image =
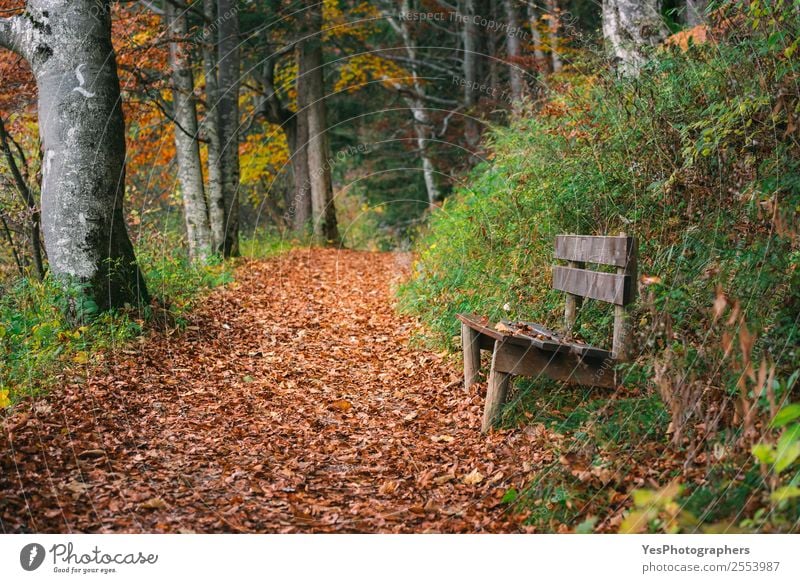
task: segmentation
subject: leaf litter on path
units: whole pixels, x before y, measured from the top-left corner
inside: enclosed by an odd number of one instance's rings
[[[407,256],[309,248],[264,261],[248,261],[238,269],[236,285],[214,291],[190,317],[190,323],[180,335],[151,332],[138,349],[110,352],[85,383],[65,384],[27,410],[15,413],[0,431],[0,531],[13,532],[520,532],[520,519],[499,502],[508,489],[523,487],[535,445],[521,432],[498,432],[485,437],[479,432],[483,395],[461,389],[459,367],[441,355],[412,347],[409,342],[420,326],[394,311],[393,286],[407,274]]]

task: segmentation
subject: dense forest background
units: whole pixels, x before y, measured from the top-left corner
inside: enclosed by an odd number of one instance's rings
[[[800,525],[800,404],[796,404],[800,366],[800,223],[800,92],[797,62],[800,2],[781,0],[603,0],[440,0],[287,2],[278,0],[0,1],[0,160],[0,408],[21,405],[57,387],[64,366],[91,364],[95,352],[125,347],[153,330],[178,330],[208,289],[234,281],[237,259],[270,257],[293,247],[413,252],[411,274],[398,290],[399,310],[420,320],[425,330],[413,341],[437,351],[458,352],[457,312],[559,324],[563,299],[549,284],[553,239],[559,233],[635,235],[639,242],[640,301],[636,308],[636,359],[623,366],[625,386],[613,394],[519,381],[502,423],[505,428],[546,426],[558,436],[546,457],[548,465],[522,488],[508,488],[501,504],[523,511],[537,530],[796,531]],[[576,333],[587,342],[602,344],[612,326],[613,312],[591,302],[582,310]]]

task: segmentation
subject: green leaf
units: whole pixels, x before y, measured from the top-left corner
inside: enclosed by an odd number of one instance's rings
[[[779,440],[778,440],[774,465],[775,472],[779,474],[790,466],[800,455],[800,424],[795,424],[785,429]]]
[[[775,452],[773,446],[764,443],[760,443],[753,446],[751,451],[754,456],[762,463],[770,465],[775,461]]]
[[[771,423],[772,427],[781,427],[794,420],[800,417],[800,403],[793,403],[782,408],[775,416]]]
[[[772,502],[780,502],[792,499],[800,496],[800,487],[794,486],[786,486],[779,489],[772,493],[771,498]]]
[[[592,534],[594,530],[594,527],[598,519],[597,517],[592,517],[590,516],[575,528],[575,534]]]
[[[638,489],[633,491],[632,495],[634,504],[634,506],[638,508],[642,508],[647,506],[651,506],[656,500],[656,492],[651,490],[643,489]]]
[[[510,504],[516,501],[518,497],[518,492],[513,487],[506,491],[506,492],[501,500],[501,503],[506,504]]]

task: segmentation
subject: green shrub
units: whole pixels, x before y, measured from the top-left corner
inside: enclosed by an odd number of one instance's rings
[[[232,264],[216,259],[201,267],[191,265],[178,235],[168,231],[162,232],[149,232],[139,237],[137,243],[137,258],[155,302],[141,310],[129,309],[97,314],[90,309],[75,309],[78,290],[65,289],[48,276],[43,282],[23,278],[9,284],[0,297],[0,409],[27,396],[34,396],[50,388],[66,370],[89,364],[99,351],[119,347],[141,335],[150,324],[180,326],[184,323],[184,317],[208,289],[233,281]],[[266,257],[282,251],[288,245],[272,237],[242,240],[242,246],[250,256]]]
[[[664,364],[673,386],[692,384],[706,403],[713,399],[715,426],[699,430],[703,420],[697,413],[681,437],[669,446],[665,435],[646,437],[676,455],[694,456],[721,440],[742,454],[743,437],[738,400],[760,400],[746,391],[755,384],[738,382],[764,359],[775,364],[776,378],[788,378],[800,365],[798,319],[800,315],[800,151],[796,119],[800,111],[796,95],[797,63],[790,58],[797,45],[798,18],[792,12],[788,18],[734,19],[733,30],[713,44],[663,49],[635,80],[617,78],[588,56],[542,104],[508,127],[491,131],[489,159],[474,169],[465,186],[448,199],[416,241],[416,261],[411,278],[400,290],[400,308],[423,319],[435,344],[456,349],[459,312],[475,312],[493,318],[524,319],[559,328],[563,314],[563,294],[550,289],[554,237],[560,233],[635,235],[639,241],[639,273],[649,278],[639,285],[640,299],[635,308],[637,360],[622,367],[627,383],[646,392],[638,398],[649,410],[658,363]],[[612,317],[610,307],[587,302],[576,331],[592,344],[609,345]],[[604,419],[622,429],[609,434],[594,428],[592,437],[638,444],[635,428],[623,426],[641,415],[633,413],[622,420]],[[586,402],[581,401],[564,421],[569,431],[583,432]],[[549,499],[559,484],[532,484],[533,499]],[[506,421],[523,419],[517,409],[527,393],[522,388],[506,413]],[[722,298],[730,309],[716,322],[713,305]],[[738,471],[719,467],[714,480],[729,480]],[[663,411],[650,413],[664,431]],[[757,336],[753,347],[746,346],[748,330]],[[573,510],[560,518],[588,518]],[[548,524],[549,515],[537,518],[537,524]],[[689,487],[684,497],[699,497]]]
[[[511,318],[533,319],[557,326],[563,310],[563,294],[549,290],[554,236],[559,233],[614,234],[622,231],[638,237],[640,246],[639,273],[659,277],[661,282],[642,289],[644,297],[638,317],[642,343],[661,350],[667,341],[705,342],[716,289],[740,300],[750,326],[760,332],[759,348],[780,357],[783,365],[798,361],[796,319],[800,310],[800,283],[797,211],[800,206],[800,167],[796,140],[786,134],[789,122],[785,109],[776,108],[776,89],[791,78],[781,59],[755,60],[764,40],[749,38],[738,42],[665,53],[634,81],[575,74],[571,88],[553,96],[544,108],[507,128],[496,128],[491,136],[492,159],[474,169],[468,184],[442,206],[416,244],[418,256],[412,279],[401,290],[401,307],[423,318],[439,343],[446,344],[457,331],[456,312],[475,311],[496,318],[506,315],[502,306],[509,304]],[[578,328],[590,342],[606,343],[611,320],[609,308],[588,304]],[[675,334],[667,340],[654,329],[653,314],[670,321]]]

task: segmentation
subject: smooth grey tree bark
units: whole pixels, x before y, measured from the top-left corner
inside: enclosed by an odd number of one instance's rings
[[[619,73],[624,76],[636,76],[648,57],[648,50],[664,41],[668,33],[660,12],[660,0],[603,0],[602,11],[602,27],[607,49],[616,62]]]
[[[706,10],[708,6],[708,0],[686,0],[684,19],[687,26],[693,27],[707,23]]]
[[[225,257],[239,256],[239,179],[240,175],[239,162],[239,107],[238,103],[240,86],[240,42],[238,6],[236,0],[218,0],[216,21],[219,35],[218,46],[218,71],[219,93],[218,103],[221,151],[221,180],[225,211],[225,233],[223,251]]]
[[[307,104],[308,134],[308,167],[310,178],[312,215],[314,235],[329,244],[336,244],[340,242],[333,196],[330,155],[327,130],[327,116],[323,72],[323,59],[321,37],[322,16],[320,4],[308,8],[309,33],[301,48],[302,69],[304,73]]]
[[[545,67],[545,73],[548,66],[546,55],[543,50],[543,47],[541,35],[539,27],[540,16],[536,5],[533,1],[527,4],[527,15],[530,25],[532,37],[533,52],[536,63],[538,67]]]
[[[547,0],[546,5],[550,17],[548,21],[548,30],[551,55],[551,64],[553,72],[558,72],[562,70],[563,65],[559,49],[559,23],[560,13],[557,0]]]
[[[308,228],[312,220],[312,206],[311,179],[309,171],[308,145],[309,139],[309,104],[307,82],[308,81],[305,59],[302,58],[303,52],[302,44],[297,48],[298,73],[296,81],[297,112],[290,118],[294,121],[287,126],[287,141],[291,155],[294,183],[294,198],[292,204],[292,220],[294,230],[299,233],[304,233]]]
[[[523,97],[524,93],[524,86],[523,71],[520,65],[519,59],[521,52],[521,46],[519,32],[519,25],[518,12],[515,0],[504,0],[504,7],[506,15],[506,21],[508,28],[506,31],[506,46],[510,80],[512,103],[519,103]]]
[[[411,76],[411,94],[403,92],[403,98],[412,114],[418,154],[422,164],[423,174],[429,204],[432,208],[441,197],[436,180],[436,171],[429,150],[429,143],[433,137],[433,126],[425,100],[426,96],[425,87],[419,75],[417,53],[414,39],[409,26],[409,20],[405,18],[398,18],[392,14],[393,7],[391,2],[384,2],[384,8],[383,12],[392,28],[401,36],[408,59]],[[409,0],[403,0],[400,8],[401,14],[413,14]],[[402,89],[400,83],[395,83],[395,88]]]
[[[225,207],[222,183],[222,162],[221,158],[222,148],[220,137],[218,103],[219,97],[216,56],[217,45],[216,34],[216,0],[204,0],[203,8],[205,23],[203,31],[203,65],[205,77],[205,98],[206,106],[202,129],[207,141],[208,154],[207,189],[207,199],[213,250],[217,253],[223,253],[225,237]]]
[[[198,135],[197,107],[194,91],[194,78],[187,48],[181,42],[187,40],[189,30],[185,10],[176,8],[171,2],[165,1],[164,17],[170,39],[169,48],[169,62],[172,80],[172,97],[178,180],[180,184],[190,257],[193,261],[206,262],[211,254],[212,239],[205,193]]]
[[[462,31],[463,57],[464,92],[463,99],[465,111],[464,125],[465,131],[465,140],[471,152],[475,152],[480,142],[480,128],[477,119],[475,119],[477,102],[475,88],[481,84],[478,83],[479,31],[475,19],[477,14],[476,7],[476,0],[463,0],[463,27]]]
[[[148,295],[123,218],[123,200],[125,188],[125,133],[115,55],[111,40],[109,0],[28,0],[24,13],[0,20],[0,45],[22,55],[30,64],[37,83],[39,128],[43,154],[41,205],[44,240],[52,273],[64,283],[81,286],[83,297],[95,303],[100,310],[148,301]]]

